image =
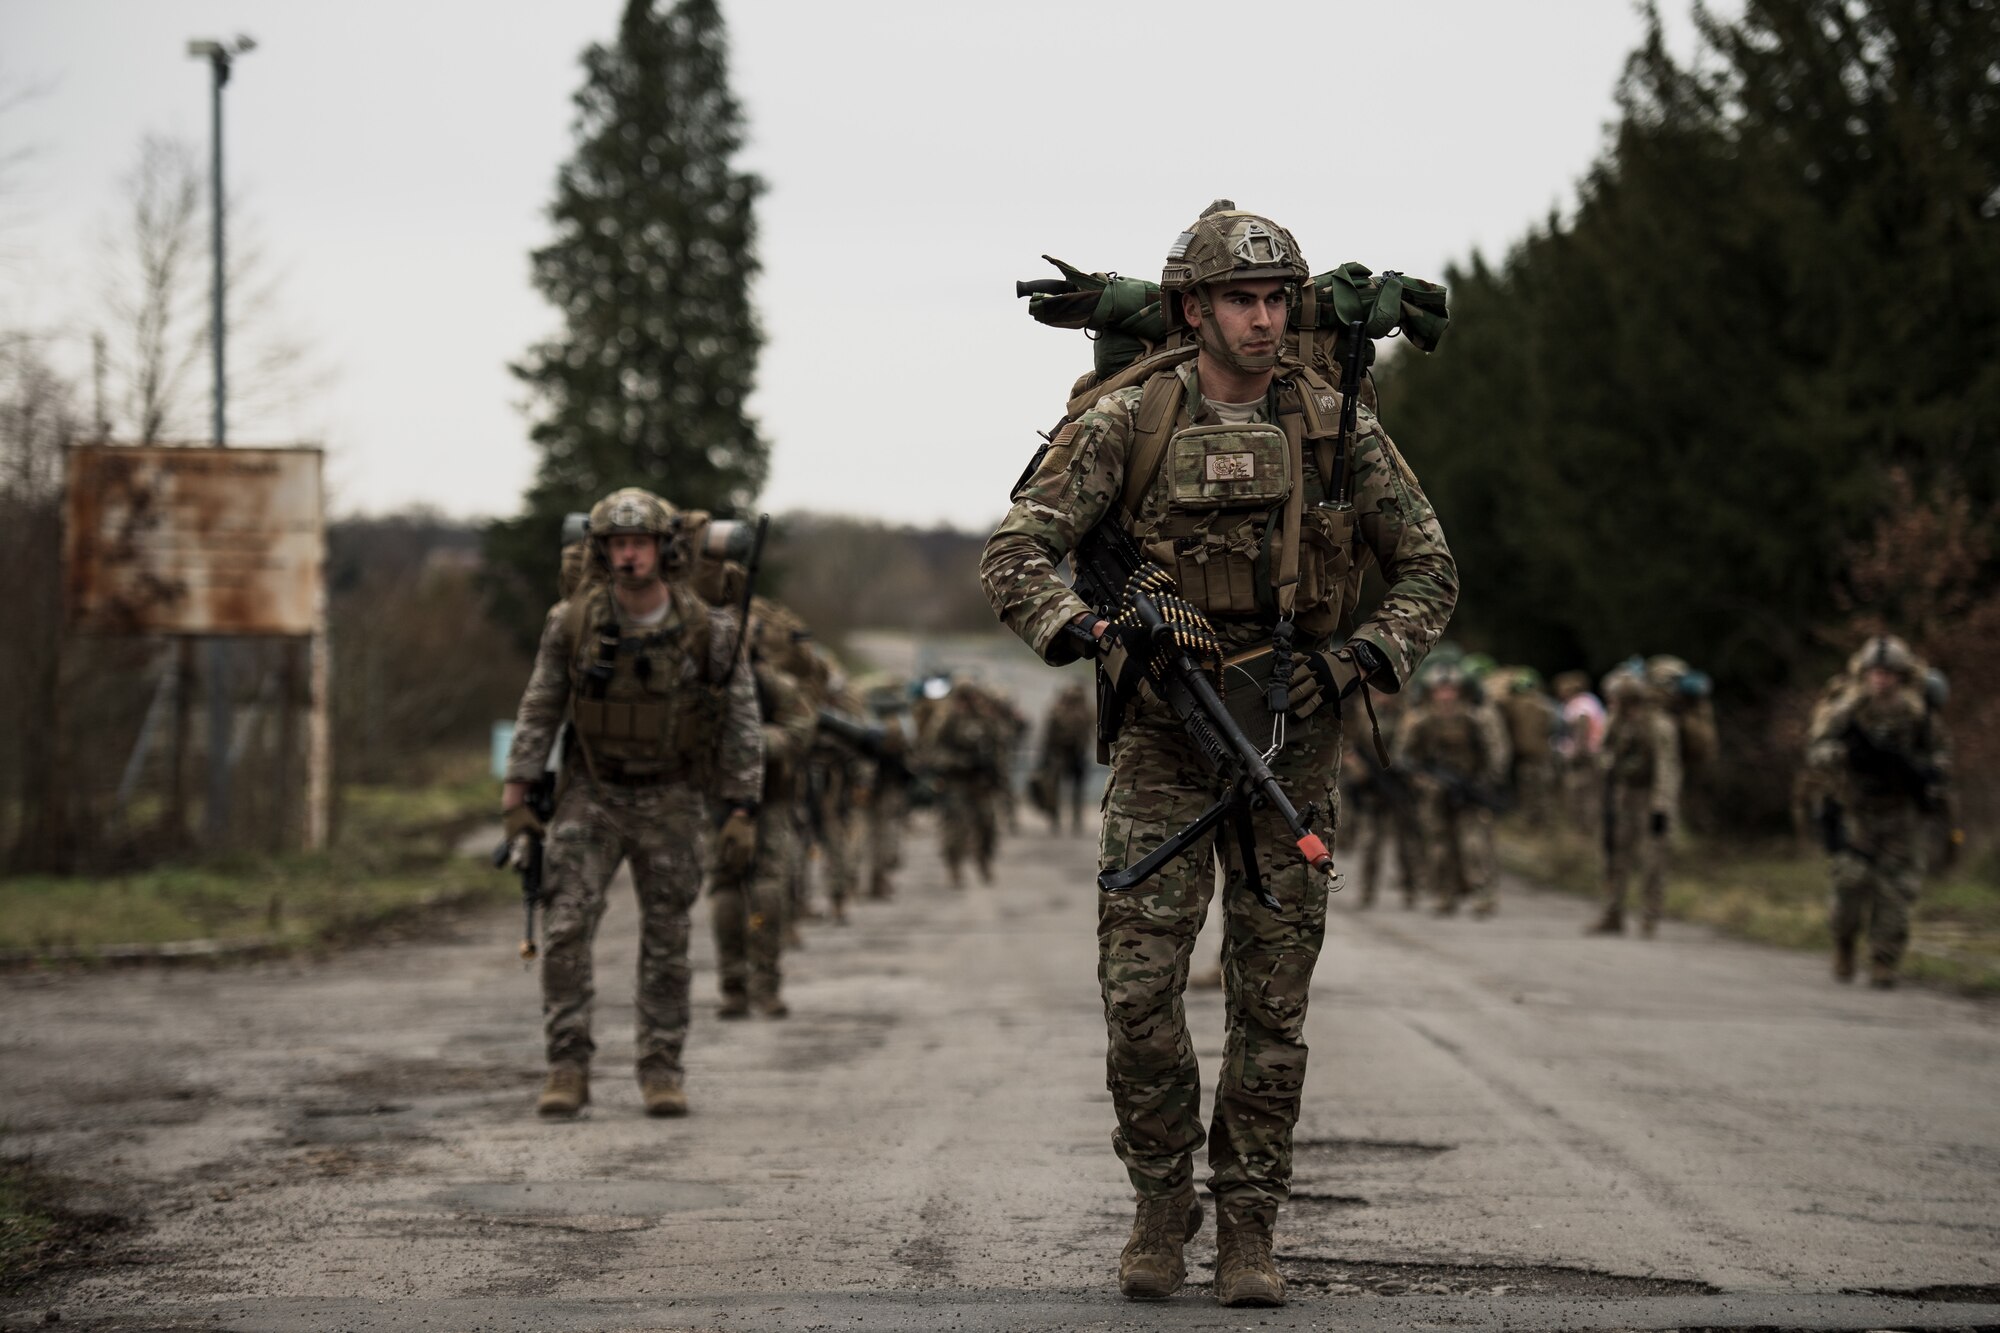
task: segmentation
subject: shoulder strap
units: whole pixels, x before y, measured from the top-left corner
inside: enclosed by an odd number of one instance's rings
[[[1073,393],[1066,406],[1066,417],[1072,419],[1085,413],[1104,395],[1141,383],[1160,371],[1174,367],[1194,358],[1199,349],[1191,342],[1181,342],[1137,361],[1110,377],[1100,380],[1088,377],[1090,382]]]
[[[1167,443],[1174,431],[1185,394],[1182,379],[1175,369],[1170,368],[1147,378],[1135,419],[1136,432],[1127,459],[1121,503],[1128,520],[1135,516],[1161,465]]]

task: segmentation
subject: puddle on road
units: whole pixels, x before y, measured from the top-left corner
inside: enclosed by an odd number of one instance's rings
[[[1621,1275],[1586,1269],[1536,1265],[1448,1265],[1337,1259],[1314,1255],[1280,1252],[1275,1257],[1288,1282],[1304,1291],[1324,1295],[1449,1295],[1626,1298],[1713,1294],[1717,1289],[1703,1282]]]
[[[381,1204],[386,1208],[428,1207],[499,1216],[573,1216],[653,1217],[670,1213],[726,1207],[738,1202],[734,1193],[720,1186],[697,1182],[661,1180],[623,1180],[615,1181],[544,1181],[472,1182],[443,1188],[419,1200]]]

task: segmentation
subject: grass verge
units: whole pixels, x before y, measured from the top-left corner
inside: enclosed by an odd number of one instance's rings
[[[1670,866],[1665,909],[1670,918],[1710,925],[1732,936],[1783,947],[1831,951],[1826,921],[1828,882],[1823,858],[1793,854],[1788,847],[1729,844],[1707,839],[1690,839],[1678,845]],[[1904,976],[1973,994],[2000,996],[2000,868],[1990,856],[1928,882],[1917,904],[1911,948],[1903,967]],[[1597,897],[1601,864],[1595,845],[1579,835],[1507,829],[1500,834],[1501,859],[1506,869],[1564,892]]]
[[[420,788],[350,787],[345,791],[340,834],[323,853],[232,856],[109,876],[20,876],[1,882],[7,909],[0,913],[0,957],[93,958],[129,945],[150,948],[198,941],[224,952],[239,948],[283,952],[340,943],[438,908],[505,899],[519,892],[517,883],[480,859],[461,855],[455,850],[465,835],[492,816],[495,784],[469,760],[440,783]]]

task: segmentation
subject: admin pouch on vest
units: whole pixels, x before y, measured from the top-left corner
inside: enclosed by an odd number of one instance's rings
[[[1378,274],[1357,262],[1314,276],[1310,285],[1301,287],[1290,313],[1283,352],[1337,383],[1346,348],[1347,329],[1357,320],[1364,322],[1364,364],[1373,364],[1373,340],[1400,332],[1420,351],[1434,351],[1450,322],[1445,286],[1388,271]],[[1093,368],[1076,392],[1101,385],[1140,360],[1185,344],[1181,334],[1169,330],[1161,308],[1161,289],[1157,283],[1105,273],[1087,273],[1051,256],[1043,257],[1063,274],[1061,279],[1017,283],[1017,294],[1028,297],[1030,317],[1052,327],[1084,330],[1093,338]],[[1372,385],[1363,389],[1363,403],[1373,409]]]
[[[711,778],[727,707],[726,684],[712,680],[709,608],[687,588],[669,582],[670,609],[661,624],[642,633],[624,634],[613,607],[609,588],[600,585],[571,601],[565,622],[572,647],[570,717],[579,761],[594,780],[636,786],[654,786],[677,782],[703,783]],[[690,659],[694,668],[692,681],[682,679]]]
[[[1192,371],[1180,362],[1147,378],[1142,394],[1121,499],[1122,521],[1146,556],[1172,573],[1180,593],[1210,618],[1294,619],[1307,639],[1332,634],[1360,578],[1354,555],[1355,518],[1341,479],[1350,475],[1339,430],[1339,395],[1309,368],[1281,362],[1268,412],[1277,422],[1240,425],[1196,424],[1188,412]],[[1156,515],[1145,501],[1165,474],[1164,510]]]

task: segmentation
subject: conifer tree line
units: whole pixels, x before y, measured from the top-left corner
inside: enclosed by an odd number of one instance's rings
[[[1699,52],[1686,61],[1669,54],[1655,6],[1618,87],[1618,119],[1570,217],[1554,216],[1496,263],[1477,258],[1449,273],[1454,327],[1439,356],[1396,356],[1382,373],[1384,414],[1440,509],[1465,581],[1455,632],[1509,660],[1602,670],[1631,652],[1679,652],[1715,675],[1725,704],[1766,715],[1836,667],[1860,629],[1879,625],[1909,635],[1972,684],[2000,682],[1984,653],[2000,645],[2000,7],[1994,0],[1750,0],[1734,21],[1696,8]],[[1899,552],[1909,568],[1883,568],[1882,552]]]
[[[590,46],[582,57],[585,79],[576,96],[575,151],[560,169],[549,213],[554,237],[531,256],[532,281],[560,317],[560,330],[530,348],[511,369],[526,387],[540,463],[522,515],[489,528],[486,550],[497,571],[494,609],[509,623],[532,635],[552,587],[562,517],[625,485],[646,486],[682,506],[735,514],[750,506],[767,475],[768,449],[746,409],[763,337],[748,291],[757,271],[754,204],[765,187],[759,178],[732,165],[745,133],[742,113],[729,88],[727,36],[716,0],[627,0],[615,42]]]

